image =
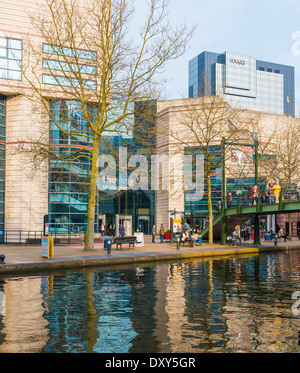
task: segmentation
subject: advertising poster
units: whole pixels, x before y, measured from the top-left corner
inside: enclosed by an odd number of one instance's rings
[[[42,257],[47,258],[49,258],[49,238],[45,236],[43,236],[42,241]]]
[[[137,239],[136,247],[143,247],[144,245],[144,234],[141,232],[135,232],[134,235],[135,237],[136,235]]]

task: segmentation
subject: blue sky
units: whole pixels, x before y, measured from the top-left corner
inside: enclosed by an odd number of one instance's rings
[[[296,108],[296,116],[299,116],[300,108],[300,0],[205,0],[170,0],[170,17],[174,24],[180,24],[184,18],[189,24],[196,24],[197,28],[190,43],[188,51],[183,56],[176,60],[168,63],[166,73],[169,81],[165,88],[165,98],[172,99],[187,97],[188,93],[188,61],[205,50],[220,53],[228,51],[249,55],[261,60],[295,66]],[[292,39],[293,35],[297,38]]]

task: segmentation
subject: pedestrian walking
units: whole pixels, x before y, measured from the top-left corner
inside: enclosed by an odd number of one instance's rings
[[[155,242],[156,228],[154,224],[153,226],[152,231],[152,243],[156,243]]]
[[[275,199],[275,203],[279,203],[279,197],[281,190],[281,186],[280,188],[279,182],[276,182],[273,188],[274,192]]]
[[[104,236],[105,234],[105,225],[102,223],[101,222],[100,229],[101,236]]]
[[[107,231],[108,236],[113,236],[113,228],[111,224],[110,224]]]
[[[235,247],[237,247],[237,241],[239,241],[241,248],[242,246],[241,241],[240,226],[241,225],[237,225],[235,228],[235,232],[234,230],[233,234],[235,237]]]
[[[164,243],[164,229],[163,224],[161,224],[160,229],[160,242],[163,243]]]
[[[252,205],[257,205],[258,197],[258,189],[256,185],[253,185],[255,186],[251,189],[251,193]]]
[[[227,196],[227,208],[230,208],[232,204],[233,199],[232,194],[230,191]]]
[[[245,229],[245,242],[246,240],[249,241],[250,239],[251,233],[251,229],[250,225],[247,225]]]
[[[269,204],[273,204],[275,203],[275,199],[273,186],[271,182],[270,184],[269,182],[267,190],[269,199]]]
[[[125,236],[125,228],[123,224],[120,226],[120,230],[119,233],[120,231],[120,236],[123,236],[121,237]]]

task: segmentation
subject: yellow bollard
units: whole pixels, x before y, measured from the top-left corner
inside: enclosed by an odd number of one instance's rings
[[[48,239],[49,240],[48,243],[49,247],[48,245],[49,249],[49,257],[52,257],[53,259],[54,255],[54,238],[53,236],[49,236]]]

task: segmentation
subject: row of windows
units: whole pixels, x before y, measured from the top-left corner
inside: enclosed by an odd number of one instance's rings
[[[63,61],[59,61],[51,60],[47,59],[49,60],[43,60],[43,68],[47,69],[54,70],[69,72],[78,72],[78,66],[82,74],[95,75],[97,70],[98,69],[94,66],[88,65],[81,65],[83,64],[78,65],[73,63],[68,63]],[[1,59],[0,62],[1,64]]]
[[[43,83],[46,84],[76,88],[80,88],[80,82],[76,79],[72,78],[68,78],[60,76],[55,76],[43,74]],[[97,84],[96,81],[90,80],[82,80],[81,83],[83,84],[83,88],[85,89],[89,89],[93,90],[96,89]]]
[[[78,57],[79,59],[96,60],[97,54],[96,56],[96,52],[93,52],[80,49],[68,48],[69,47],[52,46],[47,44],[43,44],[43,52],[47,54],[58,55],[64,56],[67,57],[71,57],[75,58]]]

